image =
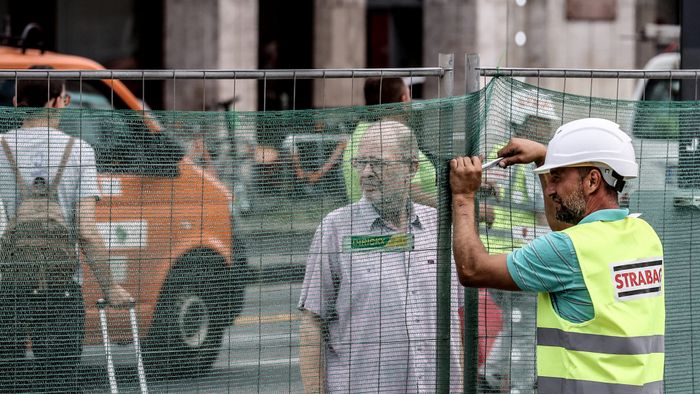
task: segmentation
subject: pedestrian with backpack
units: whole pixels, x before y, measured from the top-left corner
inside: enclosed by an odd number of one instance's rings
[[[127,291],[111,280],[106,248],[95,221],[95,205],[99,197],[94,150],[79,138],[72,137],[58,129],[62,109],[70,103],[63,80],[18,80],[13,104],[19,109],[15,113],[24,118],[21,127],[0,135],[0,197],[7,215],[7,226],[0,240],[0,384],[0,391],[13,392],[26,391],[26,377],[31,377],[35,389],[44,392],[79,392],[78,366],[82,350],[85,311],[81,289],[80,252],[84,255],[108,302],[114,306],[127,305],[131,297]],[[25,360],[26,345],[30,341],[34,358],[32,365]],[[34,69],[50,69],[46,66],[35,66]]]

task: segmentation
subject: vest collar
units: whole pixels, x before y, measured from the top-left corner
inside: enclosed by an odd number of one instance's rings
[[[591,213],[582,219],[578,224],[582,224],[594,222],[599,221],[604,221],[609,222],[614,221],[621,220],[625,218],[629,215],[629,210],[625,208],[620,208],[618,209],[605,209],[596,211]]]

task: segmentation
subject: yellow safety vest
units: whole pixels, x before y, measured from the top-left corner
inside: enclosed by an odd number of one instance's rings
[[[563,231],[571,238],[594,309],[594,318],[584,323],[570,323],[556,314],[549,293],[539,293],[538,298],[537,323],[537,360],[538,390],[539,394],[556,393],[663,393],[665,312],[663,285],[663,250],[660,240],[650,225],[640,219],[629,217],[621,220],[609,222],[600,221],[578,225]]]

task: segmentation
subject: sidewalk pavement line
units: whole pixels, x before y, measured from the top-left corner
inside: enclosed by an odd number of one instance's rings
[[[239,361],[233,362],[229,365],[227,364],[225,365],[236,368],[244,367],[242,368],[253,367],[259,367],[277,366],[290,365],[295,365],[299,363],[299,357],[293,357],[295,358],[274,359],[270,360],[250,361],[243,362]]]
[[[300,313],[288,313],[286,314],[262,315],[242,315],[237,317],[234,321],[234,325],[245,325],[266,324],[283,322],[296,321],[300,319]]]

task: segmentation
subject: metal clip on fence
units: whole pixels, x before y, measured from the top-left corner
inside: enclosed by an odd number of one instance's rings
[[[97,304],[99,312],[99,318],[107,362],[107,367],[111,394],[118,394],[118,389],[115,371],[111,349],[111,342],[109,337],[106,310],[108,303],[105,299],[98,299]],[[141,392],[147,394],[148,391],[139,338],[137,319],[135,308],[135,302],[132,298],[128,303],[130,321],[133,338],[133,343],[137,360],[137,368]]]

